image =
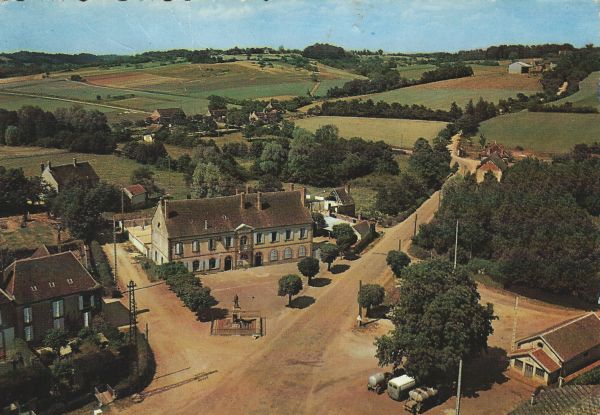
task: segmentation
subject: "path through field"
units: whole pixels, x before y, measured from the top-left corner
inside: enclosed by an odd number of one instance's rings
[[[68,102],[78,104],[95,106],[100,107],[120,110],[138,114],[150,114],[149,112],[130,108],[106,104],[101,104],[93,102],[64,98],[55,97],[38,94],[33,94],[18,92],[8,91],[4,89],[0,89],[0,95],[7,95],[27,97],[36,98],[59,101]]]

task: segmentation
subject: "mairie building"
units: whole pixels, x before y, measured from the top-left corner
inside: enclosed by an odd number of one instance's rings
[[[183,263],[191,272],[213,272],[293,261],[312,255],[312,219],[310,211],[305,205],[305,188],[301,190],[263,193],[242,193],[231,196],[201,199],[162,201],[157,208],[152,219],[151,245],[149,251],[150,258],[158,265],[174,261]]]

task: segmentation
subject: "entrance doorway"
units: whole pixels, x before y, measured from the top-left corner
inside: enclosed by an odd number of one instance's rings
[[[232,268],[232,260],[231,256],[227,256],[225,259],[224,264],[224,269],[225,271],[233,269]]]
[[[254,262],[254,266],[261,266],[263,262],[262,253],[258,252],[255,255]]]

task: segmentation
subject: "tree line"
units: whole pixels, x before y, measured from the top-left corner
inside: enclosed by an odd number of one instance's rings
[[[23,146],[36,146],[68,149],[69,151],[86,153],[107,154],[115,150],[117,140],[121,141],[124,137],[117,133],[113,133],[108,125],[106,115],[96,110],[86,110],[76,105],[70,108],[60,108],[52,112],[43,110],[36,106],[25,106],[16,111],[0,109],[0,145]]]
[[[423,225],[414,239],[415,245],[426,250],[432,250],[439,255],[453,255],[455,221],[459,220],[458,258],[461,263],[471,262],[473,266],[487,273],[494,279],[505,286],[519,285],[544,289],[552,292],[575,295],[593,302],[598,298],[599,275],[595,266],[600,254],[598,243],[599,232],[591,217],[600,213],[600,161],[595,158],[586,158],[581,161],[567,159],[550,164],[531,159],[518,162],[506,172],[499,183],[488,175],[479,185],[473,176],[451,181],[444,188],[441,206],[432,223]]]
[[[365,80],[357,79],[347,82],[341,87],[334,87],[328,90],[326,95],[330,98],[368,94],[380,92],[416,85],[457,78],[465,77],[474,75],[471,67],[460,63],[445,64],[433,70],[424,72],[418,80],[411,80],[401,77],[399,71],[391,69],[386,72]]]

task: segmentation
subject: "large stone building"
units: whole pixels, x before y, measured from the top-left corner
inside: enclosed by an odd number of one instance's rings
[[[588,313],[550,328],[544,331],[521,339],[516,342],[517,349],[509,354],[511,369],[537,382],[544,384],[549,384],[557,382],[560,376],[567,379],[590,365],[594,366],[600,358],[600,318],[594,313]]]
[[[191,272],[209,272],[270,264],[288,261],[296,261],[301,258],[312,255],[312,219],[309,209],[304,205],[305,189],[297,191],[241,194],[231,196],[192,200],[162,201],[156,210],[152,220],[152,235],[149,255],[155,263],[160,264],[174,261],[183,262]]]
[[[41,341],[49,329],[58,328],[73,332],[90,325],[94,314],[100,309],[102,288],[84,267],[71,251],[51,255],[46,248],[42,247],[29,258],[15,261],[4,271],[0,283],[0,355],[10,347],[15,337],[30,342],[37,343]]]

